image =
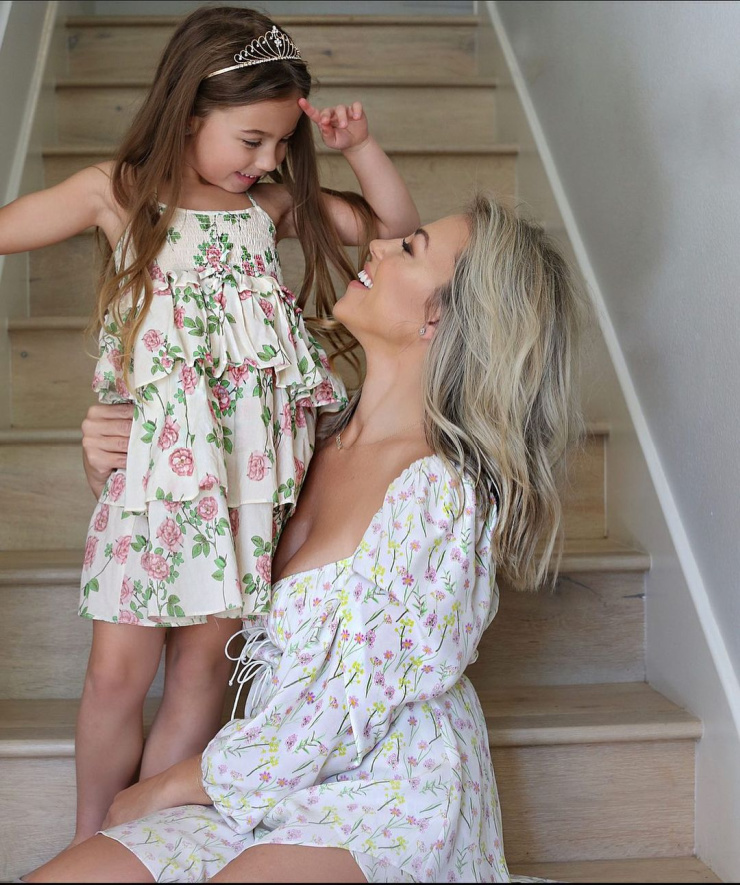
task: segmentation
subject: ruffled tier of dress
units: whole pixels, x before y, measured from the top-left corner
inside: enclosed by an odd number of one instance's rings
[[[102,402],[135,401],[135,415],[127,462],[128,481],[122,506],[128,511],[142,513],[150,502],[163,498],[175,501],[195,500],[205,483],[223,488],[230,509],[248,503],[294,504],[313,438],[312,411],[318,407],[341,409],[347,401],[344,387],[331,371],[322,349],[307,331],[294,297],[271,276],[250,276],[222,255],[204,270],[162,273],[156,281],[155,295],[134,349],[129,380],[136,394],[132,397],[124,383],[116,326],[103,329],[101,353],[93,384]]]
[[[343,385],[331,372],[323,350],[306,329],[294,296],[271,275],[253,276],[231,262],[229,252],[209,246],[208,265],[197,270],[164,272],[154,265],[155,294],[134,348],[127,384],[124,379],[119,330],[111,318],[101,332],[101,354],[92,384],[103,403],[135,402],[135,413],[126,468],[110,477],[91,520],[84,560],[80,614],[89,618],[146,625],[183,626],[204,622],[209,615],[243,619],[266,611],[269,605],[271,560],[282,526],[294,505],[313,451],[316,408],[339,409],[347,403]]]

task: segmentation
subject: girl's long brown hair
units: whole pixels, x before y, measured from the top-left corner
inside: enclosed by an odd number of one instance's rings
[[[121,241],[121,261],[117,270],[111,248],[103,241],[105,264],[98,291],[97,318],[101,325],[110,310],[119,326],[124,355],[124,365],[128,371],[134,341],[154,295],[149,268],[165,243],[181,193],[187,125],[190,117],[205,117],[215,109],[309,95],[311,80],[306,63],[292,60],[276,61],[230,71],[206,80],[208,74],[233,63],[234,54],[275,25],[269,18],[251,9],[232,7],[207,7],[196,10],[181,22],[164,51],[151,89],[117,151],[111,182],[113,196],[131,219]],[[285,159],[271,177],[287,187],[293,198],[296,228],[305,258],[305,277],[297,299],[302,309],[313,295],[314,325],[340,353],[353,347],[330,316],[336,297],[331,277],[332,267],[343,280],[353,279],[355,273],[322,198],[322,191],[343,198],[353,209],[363,229],[365,244],[374,236],[376,216],[365,200],[357,194],[332,191],[320,187],[310,120],[303,114],[288,145]],[[125,292],[132,295],[135,309],[123,311],[121,300]],[[158,201],[158,192],[166,184],[168,204],[162,208]]]

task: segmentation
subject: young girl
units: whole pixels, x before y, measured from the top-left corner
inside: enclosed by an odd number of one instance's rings
[[[99,291],[100,357],[92,383],[102,403],[134,403],[132,436],[125,470],[115,472],[106,484],[92,518],[85,550],[80,615],[93,620],[93,640],[77,725],[78,842],[97,832],[114,796],[138,775],[144,779],[203,749],[220,725],[227,675],[224,643],[233,630],[220,619],[250,619],[265,611],[269,599],[271,556],[285,519],[294,506],[313,447],[316,407],[342,408],[346,396],[320,347],[307,331],[301,311],[311,294],[319,320],[328,316],[334,297],[329,268],[346,278],[355,276],[341,244],[366,244],[375,228],[381,236],[398,236],[418,227],[418,214],[398,173],[370,135],[360,103],[319,112],[309,104],[310,74],[294,43],[272,21],[250,9],[201,8],[184,20],[165,49],[150,92],[112,163],[86,168],[58,186],[22,198],[0,211],[0,253],[39,248],[97,225],[110,245],[109,267]],[[366,199],[324,191],[319,187],[310,119],[318,125],[326,145],[344,152]],[[305,281],[297,299],[283,286],[275,242],[298,236],[306,259]],[[164,695],[143,753],[142,710],[168,631],[142,627],[174,627],[167,639]]]

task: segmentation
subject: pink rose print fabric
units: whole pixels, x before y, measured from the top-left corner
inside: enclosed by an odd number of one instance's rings
[[[497,611],[498,596],[490,548],[496,510],[484,517],[468,480],[460,488],[436,455],[413,463],[389,486],[383,503],[352,557],[276,581],[270,612],[246,632],[265,631],[253,648],[263,670],[246,705],[246,718],[234,719],[217,734],[202,756],[202,781],[214,805],[175,808],[105,831],[132,851],[160,882],[203,882],[247,848],[260,842],[340,847],[351,851],[369,882],[511,882],[503,852],[499,808],[484,718],[475,691],[463,671],[476,658],[479,639]]]
[[[329,371],[325,353],[307,331],[293,295],[283,287],[272,220],[258,205],[238,213],[177,210],[165,245],[151,269],[155,296],[134,349],[128,389],[123,377],[122,348],[116,321],[109,315],[100,335],[100,357],[92,381],[102,403],[135,402],[135,417],[126,470],[114,473],[107,484],[91,520],[84,556],[80,610],[82,617],[150,626],[182,626],[204,622],[209,615],[238,618],[265,611],[269,600],[271,560],[278,535],[296,499],[313,451],[316,409],[341,409],[347,401],[342,383]]]

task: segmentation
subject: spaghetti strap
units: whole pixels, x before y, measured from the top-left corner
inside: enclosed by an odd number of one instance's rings
[[[250,192],[246,190],[245,195],[247,196],[251,203],[254,208],[262,208],[252,196]]]

